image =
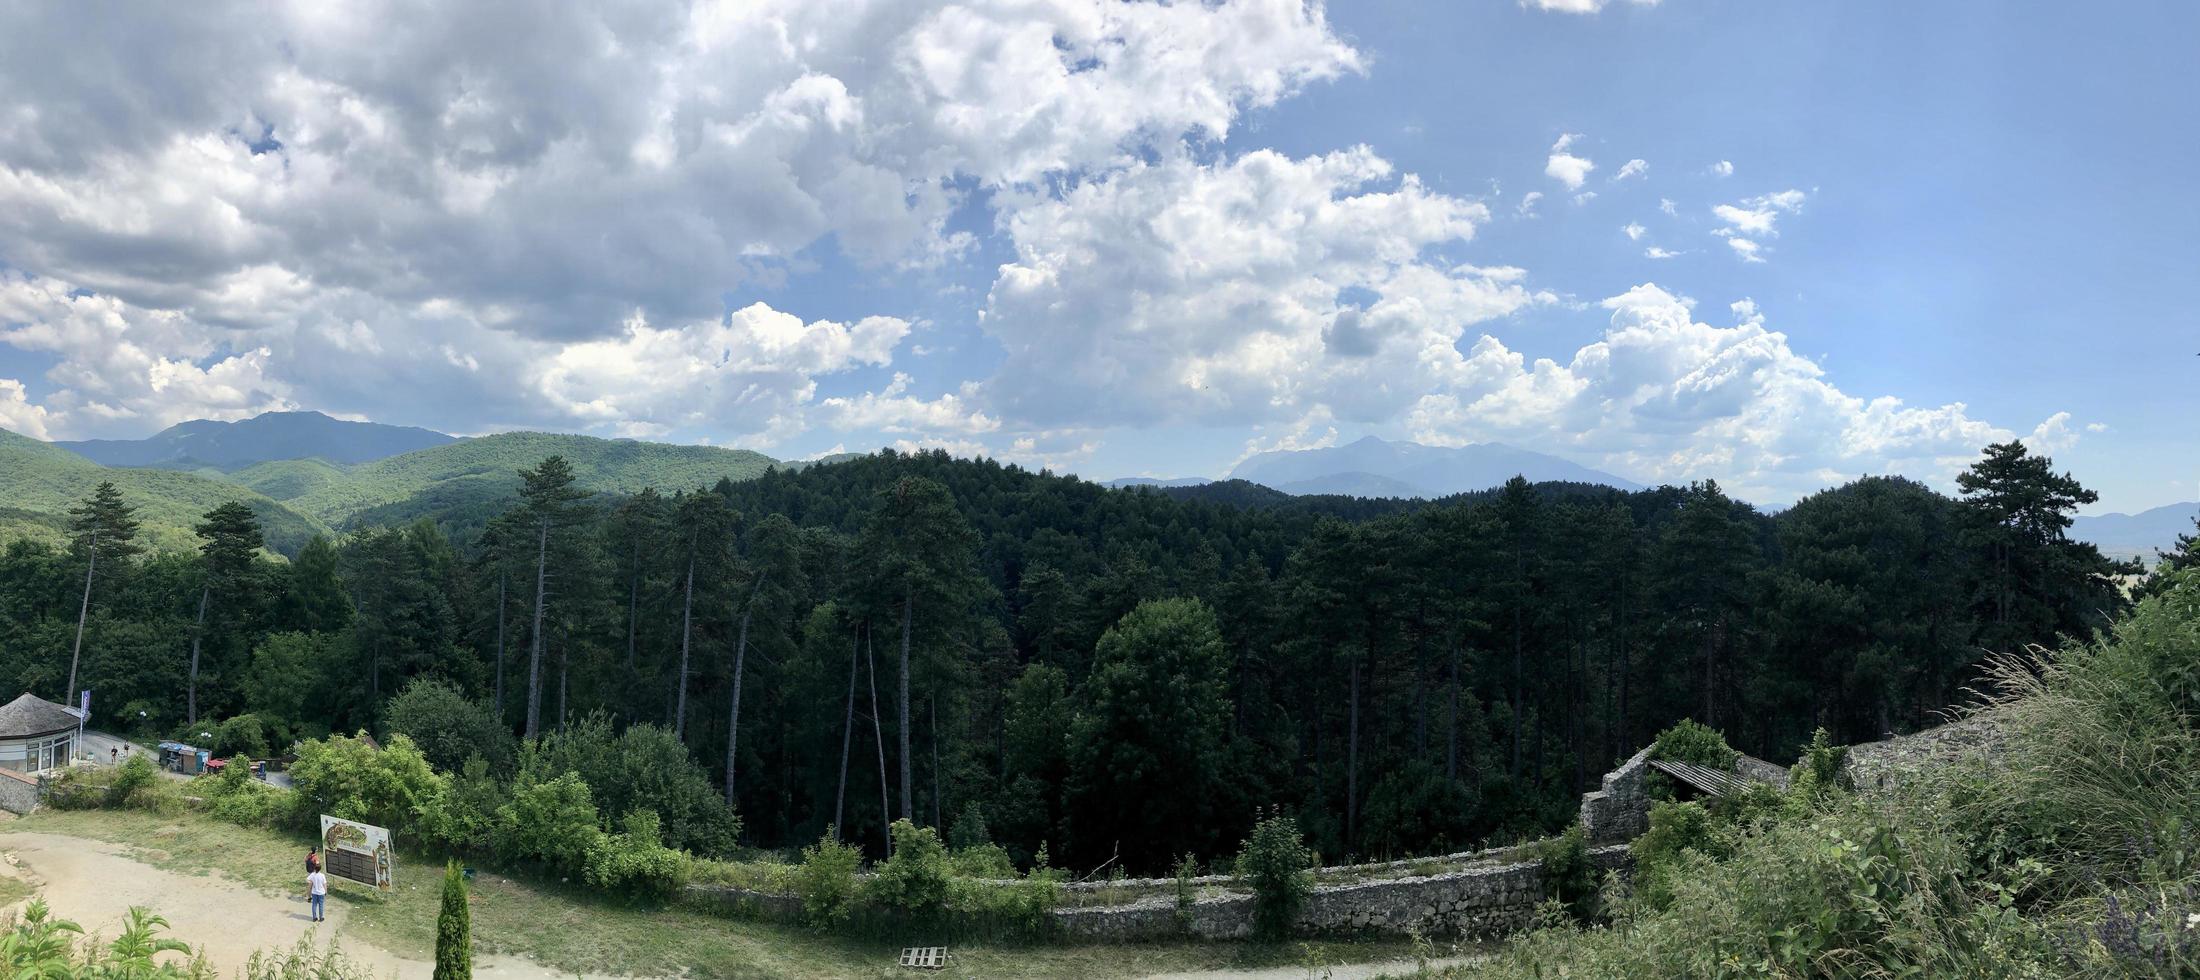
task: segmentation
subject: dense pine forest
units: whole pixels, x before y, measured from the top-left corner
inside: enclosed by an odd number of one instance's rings
[[[990,836],[1023,863],[1045,847],[1056,865],[1158,871],[1186,852],[1209,857],[1235,847],[1259,806],[1295,811],[1324,859],[1421,853],[1540,833],[1570,822],[1578,793],[1655,733],[1687,716],[1723,729],[1737,748],[1785,763],[1821,726],[1844,743],[1927,726],[1975,680],[1983,657],[2094,630],[2125,605],[2124,568],[2062,534],[2090,492],[2018,443],[1989,446],[1951,498],[1906,478],[1862,478],[1768,515],[1706,483],[1637,492],[1516,480],[1493,491],[1431,502],[1264,497],[1231,486],[1125,491],[981,460],[888,452],[708,486],[596,494],[560,456],[540,460],[494,508],[472,499],[401,526],[363,525],[276,558],[251,508],[227,503],[200,519],[198,551],[147,549],[128,493],[106,485],[72,511],[66,547],[18,539],[0,557],[0,672],[49,700],[91,688],[96,726],[215,742],[217,751],[262,754],[329,732],[410,733],[437,767],[512,766],[514,747],[565,730],[663,726],[725,793],[747,846],[791,848],[837,826],[875,852],[892,818]],[[2172,563],[2196,560],[2190,537]]]

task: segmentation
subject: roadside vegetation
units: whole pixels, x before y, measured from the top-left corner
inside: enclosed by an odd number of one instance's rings
[[[1490,964],[1450,974],[1462,977],[2187,977],[2200,975],[2200,570],[2173,574],[2130,615],[2100,637],[1994,661],[1990,685],[1968,711],[1989,713],[2003,738],[1995,747],[1947,767],[1916,772],[1887,792],[1861,796],[1838,784],[1839,752],[1820,739],[1803,756],[1785,793],[1763,787],[1712,804],[1659,803],[1649,833],[1636,842],[1633,886],[1609,880],[1584,924],[1554,913],[1551,926],[1517,940]]]

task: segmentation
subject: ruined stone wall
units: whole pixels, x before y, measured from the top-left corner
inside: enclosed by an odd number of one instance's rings
[[[1600,789],[1583,795],[1580,810],[1580,820],[1590,844],[1613,844],[1629,841],[1647,831],[1650,800],[1645,782],[1648,773],[1651,748],[1646,747],[1627,760],[1618,768],[1604,775]]]
[[[1892,789],[1920,773],[1937,771],[1967,758],[1994,755],[2005,736],[2001,722],[1990,714],[1983,714],[1909,735],[1848,747],[1842,771],[1860,792],[1874,792]]]
[[[1320,886],[1312,892],[1298,919],[1297,932],[1338,934],[1367,932],[1489,938],[1520,931],[1533,924],[1536,906],[1545,898],[1541,862],[1525,861],[1431,875]],[[1254,899],[1248,894],[1207,897],[1194,903],[1189,923],[1179,923],[1173,898],[1159,896],[1127,905],[1056,909],[1053,915],[1062,932],[1070,937],[1109,941],[1147,940],[1186,935],[1212,939],[1247,937],[1252,931]],[[1590,858],[1600,870],[1622,870],[1630,861],[1625,845],[1593,848]]]

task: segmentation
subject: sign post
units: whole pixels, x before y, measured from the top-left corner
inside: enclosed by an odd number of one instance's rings
[[[385,892],[391,891],[394,859],[389,830],[384,828],[325,815],[320,817],[324,872],[328,875],[368,885]]]

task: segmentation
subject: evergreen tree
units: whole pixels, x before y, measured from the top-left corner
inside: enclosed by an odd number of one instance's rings
[[[457,861],[447,861],[436,931],[437,931],[433,980],[470,980],[472,972],[471,926],[466,883]]]
[[[206,513],[194,530],[203,540],[201,547],[203,577],[196,624],[192,636],[187,686],[186,723],[197,723],[202,644],[207,630],[210,604],[216,611],[216,623],[241,623],[247,615],[257,554],[264,543],[257,517],[247,505],[229,501]]]
[[[77,678],[86,621],[89,615],[97,570],[101,557],[107,560],[111,576],[119,573],[118,565],[143,550],[133,542],[140,524],[133,518],[134,508],[125,503],[112,481],[102,481],[85,500],[70,510],[69,528],[73,550],[85,563],[84,583],[64,700],[74,704],[77,696]]]
[[[283,628],[306,632],[337,632],[350,626],[355,612],[350,595],[341,576],[339,550],[325,536],[316,535],[307,541],[290,565],[287,584],[282,601]]]
[[[1212,612],[1196,599],[1165,599],[1142,603],[1102,637],[1068,737],[1073,752],[1071,834],[1075,853],[1095,863],[1117,852],[1132,867],[1163,867],[1173,854],[1212,850],[1226,751],[1228,657]]]
[[[2195,517],[2195,532],[2179,535],[2170,551],[2158,554],[2158,561],[2150,576],[2134,590],[2134,600],[2167,593],[2172,576],[2180,572],[2200,567],[2200,516]]]
[[[2089,543],[2071,541],[2065,536],[2077,507],[2097,502],[2099,496],[2066,473],[2054,473],[2051,458],[2032,455],[2020,441],[1986,446],[1983,458],[1957,477],[1966,516],[1963,539],[1974,557],[1973,609],[1982,626],[1975,643],[1997,651],[2013,651],[2027,644],[2050,644],[2060,635],[2080,635],[2103,624],[2124,602],[2113,578],[2121,569]]]
[[[901,819],[914,821],[914,782],[910,716],[912,652],[918,632],[941,633],[959,625],[979,586],[973,567],[975,537],[944,486],[927,478],[905,477],[879,495],[877,507],[865,529],[858,558],[867,565],[870,596],[882,614],[879,618],[898,621],[900,654],[897,726]]]
[[[545,616],[555,577],[551,569],[553,538],[560,537],[567,528],[584,517],[580,503],[588,494],[574,486],[575,476],[563,456],[552,455],[533,470],[521,470],[521,522],[532,531],[535,539],[534,597],[530,637],[528,690],[523,737],[531,741],[539,736]]]

